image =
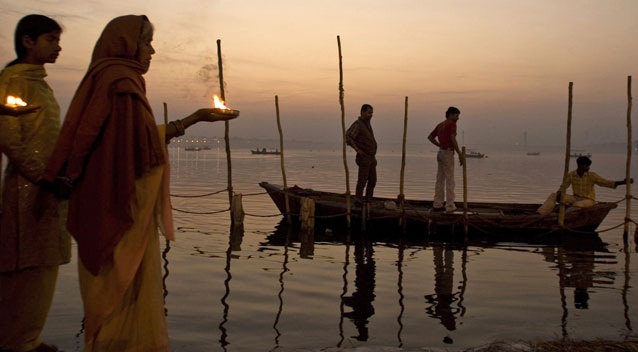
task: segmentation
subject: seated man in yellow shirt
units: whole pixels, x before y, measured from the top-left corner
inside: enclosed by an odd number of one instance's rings
[[[561,201],[566,204],[581,208],[593,206],[596,202],[594,185],[611,188],[615,188],[620,185],[626,184],[626,180],[616,181],[608,180],[589,170],[592,162],[588,157],[582,156],[576,159],[577,165],[577,169],[569,173],[563,182],[558,192],[551,193],[543,204],[536,212],[545,215],[551,213],[555,206],[555,203]],[[573,195],[565,194],[561,194],[561,190],[565,190],[571,185],[573,191]],[[633,184],[633,178],[629,180]]]

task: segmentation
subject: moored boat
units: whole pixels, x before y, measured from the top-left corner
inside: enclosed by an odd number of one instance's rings
[[[487,155],[484,154],[477,151],[469,150],[465,153],[466,158],[487,158]]]
[[[592,154],[587,152],[584,152],[578,151],[570,154],[570,157],[574,157],[577,158],[583,156],[590,158],[591,158]]]
[[[611,210],[617,207],[617,203],[600,202],[590,208],[580,208],[570,207],[565,211],[564,226],[559,225],[557,210],[545,216],[535,212],[541,204],[476,202],[468,202],[467,212],[460,208],[453,212],[439,211],[433,208],[432,201],[405,199],[403,208],[397,199],[376,197],[367,203],[361,203],[351,197],[350,214],[352,221],[361,223],[364,214],[369,228],[390,226],[397,227],[402,219],[407,231],[425,231],[429,233],[448,227],[458,230],[467,226],[469,232],[501,232],[531,233],[576,232],[593,233]],[[299,213],[302,198],[312,198],[315,203],[315,221],[331,221],[342,222],[346,218],[347,207],[345,194],[320,191],[295,186],[288,188],[288,195],[291,212],[293,216]],[[261,181],[260,186],[265,189],[282,214],[286,214],[285,193],[282,186]],[[363,206],[367,205],[367,213],[363,212]]]
[[[280,155],[281,153],[278,149],[274,150],[267,150],[266,148],[262,148],[262,149],[257,148],[257,149],[251,151],[252,154],[263,155]]]

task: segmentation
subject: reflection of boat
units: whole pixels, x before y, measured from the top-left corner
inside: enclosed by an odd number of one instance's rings
[[[462,230],[467,223],[469,232],[486,232],[543,233],[559,231],[568,232],[593,232],[604,219],[610,210],[617,207],[616,203],[601,202],[589,208],[568,208],[565,215],[563,228],[558,223],[558,213],[554,212],[544,216],[535,212],[541,204],[468,202],[467,218],[462,209],[452,212],[437,211],[432,206],[432,201],[416,200],[405,200],[403,211],[396,199],[375,197],[368,204],[368,210],[365,215],[370,228],[399,227],[399,219],[404,218],[407,231],[434,232],[439,228],[449,227]],[[315,203],[315,221],[344,221],[347,209],[345,194],[317,191],[294,186],[288,189],[288,196],[292,215],[297,214],[303,197],[313,199]],[[261,182],[260,186],[266,190],[282,214],[286,214],[285,195],[282,186]],[[363,215],[362,204],[351,197],[351,219],[360,223]]]
[[[270,150],[270,151],[265,148],[260,149],[258,148],[255,150],[251,150],[252,155],[253,154],[264,155],[280,155],[281,153],[278,149],[272,150]]]
[[[467,159],[468,158],[487,158],[487,155],[484,154],[476,151],[471,150],[467,150],[465,155]]]
[[[527,155],[530,156],[539,156],[540,154],[540,152],[527,152]]]
[[[199,151],[202,149],[199,147],[187,147],[183,149],[186,151]]]

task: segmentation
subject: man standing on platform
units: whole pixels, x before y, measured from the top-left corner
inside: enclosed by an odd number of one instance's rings
[[[457,209],[454,202],[455,198],[454,163],[454,152],[458,153],[460,165],[463,166],[464,160],[456,140],[457,128],[457,122],[461,111],[455,107],[449,107],[446,113],[446,120],[438,124],[428,136],[428,140],[439,148],[437,155],[437,172],[433,207],[437,210],[442,210],[445,204],[445,211],[452,212]]]
[[[368,104],[362,104],[360,115],[352,124],[348,129],[346,133],[346,143],[356,151],[356,162],[359,168],[355,195],[357,199],[361,200],[365,189],[365,199],[369,200],[372,198],[377,179],[376,169],[377,163],[376,157],[377,145],[370,122],[373,114],[373,107]]]

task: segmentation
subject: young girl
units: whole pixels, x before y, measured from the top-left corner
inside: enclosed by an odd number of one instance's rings
[[[5,100],[7,95],[17,96],[35,106],[40,106],[39,110],[17,117],[0,115],[0,153],[7,155],[8,161],[2,191],[2,204],[0,218],[0,313],[0,350],[46,352],[58,349],[42,342],[40,336],[53,298],[59,265],[70,262],[70,238],[64,229],[61,217],[63,209],[56,197],[39,186],[47,162],[53,150],[60,128],[59,107],[51,89],[44,79],[46,75],[44,64],[55,63],[61,50],[59,43],[62,30],[59,24],[44,15],[28,15],[20,20],[15,31],[15,49],[17,57],[0,72],[0,99]]]
[[[129,15],[115,18],[107,24],[95,46],[88,71],[72,99],[57,145],[45,172],[45,179],[52,181],[61,178],[73,186],[69,202],[68,228],[78,244],[79,262],[79,278],[85,317],[85,351],[132,351],[170,351],[162,291],[161,266],[158,227],[164,229],[167,238],[173,238],[168,189],[168,159],[164,142],[175,136],[184,134],[184,129],[197,122],[228,120],[230,116],[215,114],[213,109],[201,109],[181,120],[176,120],[165,126],[157,126],[146,96],[144,75],[149,68],[153,53],[153,28],[146,16]]]

